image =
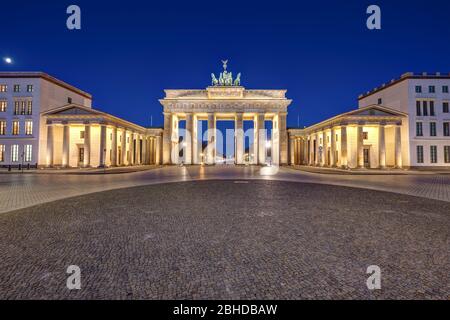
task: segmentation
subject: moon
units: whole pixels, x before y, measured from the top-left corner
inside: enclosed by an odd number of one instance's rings
[[[12,59],[9,57],[5,57],[4,60],[7,64],[11,64],[12,63]]]

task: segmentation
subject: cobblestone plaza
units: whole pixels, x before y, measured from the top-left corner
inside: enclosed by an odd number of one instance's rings
[[[319,174],[284,168],[272,175],[259,167],[208,167],[193,166],[156,168],[146,171],[117,174],[0,174],[0,193],[3,207],[0,216],[0,292],[3,299],[307,299],[315,298],[352,299],[447,299],[450,293],[448,273],[449,254],[449,176],[433,174],[357,175]],[[377,264],[382,270],[382,290],[370,291],[366,285],[366,267]],[[66,289],[66,267],[73,264],[81,267],[82,290]]]

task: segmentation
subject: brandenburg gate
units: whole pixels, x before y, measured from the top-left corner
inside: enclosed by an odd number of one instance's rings
[[[218,132],[216,128],[217,121],[224,120],[232,120],[235,124],[234,136],[235,142],[235,164],[244,164],[245,143],[244,138],[250,131],[252,136],[250,140],[253,144],[249,146],[249,154],[253,154],[248,163],[255,164],[266,164],[266,149],[270,144],[271,152],[271,163],[278,165],[288,164],[288,140],[286,124],[287,108],[292,102],[285,95],[287,90],[248,90],[240,85],[240,72],[234,80],[232,73],[227,71],[227,61],[223,61],[223,70],[218,79],[212,74],[212,84],[204,90],[165,90],[166,98],[159,100],[163,106],[164,120],[163,143],[163,164],[175,164],[182,163],[179,156],[181,148],[183,152],[183,164],[199,164],[203,162],[207,164],[215,164],[217,151],[216,145]],[[207,121],[207,145],[204,151],[202,140],[198,138],[199,128],[199,120]],[[179,123],[182,119],[186,121],[184,140],[180,144],[180,132]],[[270,141],[267,141],[267,131],[265,127],[265,121],[272,121]],[[253,129],[244,133],[244,121],[253,121]]]

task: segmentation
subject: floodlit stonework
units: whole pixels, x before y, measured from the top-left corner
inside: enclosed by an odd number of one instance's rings
[[[190,133],[185,145],[186,154],[184,164],[198,164],[202,162],[214,164],[216,160],[215,140],[216,122],[222,120],[235,120],[235,138],[236,144],[235,164],[244,164],[244,136],[243,121],[253,121],[253,144],[249,162],[253,164],[266,164],[266,146],[265,121],[272,121],[272,132],[270,144],[273,150],[272,163],[277,164],[288,164],[287,134],[286,125],[287,108],[292,101],[285,97],[286,90],[248,90],[243,87],[227,86],[219,86],[215,87],[209,87],[205,90],[165,90],[166,97],[160,101],[164,108],[164,123],[163,164],[175,164],[180,162],[178,150],[180,149],[179,141],[178,124],[180,120],[186,120],[186,131]],[[208,124],[208,145],[205,151],[206,156],[203,162],[201,143],[198,138],[198,128],[199,120],[206,120]]]
[[[223,61],[223,70],[218,77],[211,75],[211,86],[198,90],[165,90],[165,97],[159,100],[163,108],[164,128],[146,128],[92,108],[92,95],[43,73],[0,72],[0,166],[35,165],[41,167],[106,167],[156,164],[216,164],[224,157],[217,149],[221,132],[216,129],[217,122],[223,120],[234,121],[234,156],[232,160],[235,164],[276,165],[303,165],[351,169],[360,168],[450,168],[450,150],[449,75],[421,75],[407,74],[359,97],[359,108],[336,116],[306,128],[287,128],[288,107],[293,102],[286,97],[286,90],[252,90],[241,86],[241,73],[235,77],[227,69],[227,61]],[[252,129],[244,130],[244,121],[250,121]],[[207,130],[202,130],[202,121],[207,122]],[[185,121],[185,128],[180,128],[181,121]],[[249,141],[248,150],[245,141]]]

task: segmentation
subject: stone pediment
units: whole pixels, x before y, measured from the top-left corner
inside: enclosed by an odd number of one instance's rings
[[[45,113],[45,115],[49,116],[60,115],[101,115],[102,113],[98,111],[83,106],[73,105],[67,105],[69,106],[60,107],[62,108],[53,109]]]
[[[362,108],[349,112],[344,115],[349,116],[356,117],[360,116],[364,117],[371,116],[388,117],[397,116],[404,116],[405,114],[399,111],[392,109],[376,105],[372,106],[370,106]]]

